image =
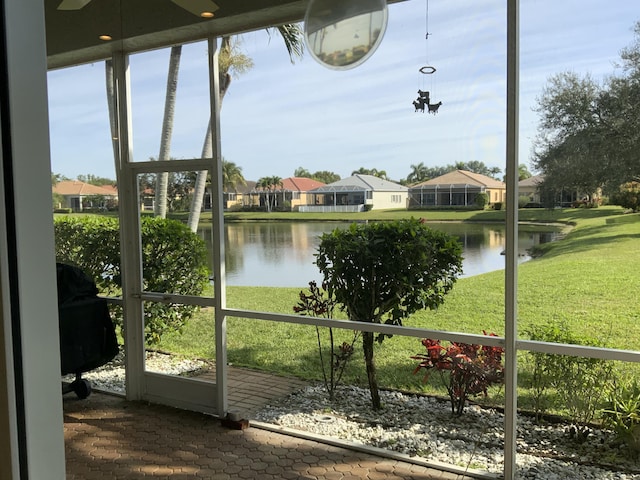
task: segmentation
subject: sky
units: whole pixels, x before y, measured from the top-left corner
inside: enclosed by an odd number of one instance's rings
[[[360,168],[384,170],[393,181],[405,178],[418,163],[433,167],[478,160],[490,167],[505,169],[506,131],[506,0],[410,0],[389,6],[387,30],[377,51],[361,65],[349,70],[333,70],[319,64],[307,53],[292,64],[279,36],[261,30],[242,35],[240,47],[254,61],[253,69],[234,77],[221,109],[221,151],[223,158],[241,167],[245,179],[256,180],[265,176],[290,177],[299,166],[311,171],[329,170],[344,178]],[[609,75],[619,74],[620,51],[634,42],[633,27],[640,17],[636,1],[620,0],[520,0],[520,75],[519,162],[529,167],[539,116],[534,110],[550,76],[569,71],[603,82]],[[48,72],[52,172],[71,178],[88,174],[116,179],[106,104],[104,63],[98,63]],[[196,43],[183,47],[171,152],[171,158],[200,158],[209,115],[206,43]],[[131,56],[134,162],[158,156],[169,54],[166,49]],[[430,91],[431,103],[443,102],[436,115],[413,111],[418,89]],[[436,72],[427,76],[419,71],[422,66],[433,66]]]

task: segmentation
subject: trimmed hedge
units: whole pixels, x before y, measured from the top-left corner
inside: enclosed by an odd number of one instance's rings
[[[158,218],[142,217],[141,224],[143,275],[143,291],[200,296],[208,282],[207,252],[204,241],[178,221]],[[102,295],[109,296],[119,296],[122,292],[122,283],[120,259],[119,223],[117,219],[97,216],[81,217],[62,217],[54,220],[56,261],[78,266],[94,279]],[[145,321],[145,338],[148,345],[157,344],[166,331],[180,331],[196,310],[195,306],[146,302],[144,315]],[[122,307],[116,307],[114,311],[116,324],[123,326]]]

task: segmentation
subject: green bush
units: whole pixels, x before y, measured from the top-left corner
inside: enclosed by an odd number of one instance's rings
[[[477,194],[474,200],[475,205],[476,205],[482,209],[484,209],[489,203],[489,196],[486,192],[482,192]]]
[[[518,208],[523,208],[531,201],[529,197],[525,195],[522,195],[518,197]]]
[[[620,187],[619,191],[612,195],[611,194],[610,200],[611,204],[618,205],[622,207],[636,212],[640,210],[640,182],[629,182],[624,184]]]
[[[588,431],[586,425],[594,420],[596,414],[602,406],[604,395],[609,390],[614,377],[613,365],[611,361],[592,358],[534,352],[529,352],[527,366],[530,370],[531,384],[534,394],[534,406],[538,417],[550,407],[566,412],[576,428],[577,438],[584,439]],[[600,342],[587,336],[579,336],[571,332],[566,322],[550,322],[540,325],[533,325],[523,332],[532,340],[554,343],[576,344],[590,346],[603,346]],[[555,391],[555,398],[551,393]]]
[[[143,291],[200,296],[207,284],[209,275],[206,259],[206,249],[204,241],[178,221],[143,216],[141,223],[143,278]],[[122,292],[122,282],[120,260],[119,224],[117,218],[97,217],[64,217],[54,220],[56,261],[78,266],[94,279],[102,296],[119,296]],[[157,344],[164,332],[180,330],[196,310],[194,306],[146,302],[145,307],[145,338],[148,345]],[[119,307],[114,309],[116,324],[123,326],[122,311]]]
[[[390,222],[352,223],[348,229],[338,228],[321,236],[315,262],[324,278],[323,285],[329,297],[335,296],[335,302],[344,310],[351,321],[402,325],[402,321],[421,309],[435,309],[444,302],[445,295],[450,291],[462,270],[462,248],[457,239],[445,233],[428,228],[424,219],[411,218]],[[366,369],[373,409],[377,410],[381,408],[374,357],[374,338],[381,343],[387,335],[362,332],[362,343]]]

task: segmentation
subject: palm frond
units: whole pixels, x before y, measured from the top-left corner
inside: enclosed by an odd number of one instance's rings
[[[277,30],[284,42],[290,57],[291,63],[295,63],[295,58],[302,58],[304,51],[304,47],[303,32],[300,24],[286,24],[275,27],[270,27],[266,29],[270,37],[273,30]]]

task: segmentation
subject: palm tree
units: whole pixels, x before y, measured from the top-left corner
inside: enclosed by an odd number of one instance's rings
[[[231,190],[236,191],[239,185],[246,185],[246,181],[242,174],[242,168],[238,166],[233,162],[226,161],[223,157],[222,164],[222,181],[224,190]]]
[[[276,194],[277,189],[282,189],[283,183],[281,178],[277,176],[268,176],[266,177],[261,177],[257,182],[255,187],[264,191],[265,201],[265,205],[268,212],[271,212],[275,208],[276,204]]]
[[[407,184],[413,184],[422,182],[429,179],[428,169],[423,162],[418,163],[420,164],[410,166],[412,170],[408,176],[406,180]]]
[[[358,170],[354,170],[351,175],[361,174],[366,175],[370,175],[375,176],[384,180],[388,180],[387,176],[386,171],[382,170],[377,170],[376,168],[368,169],[364,167],[360,167]]]
[[[246,181],[242,173],[242,168],[238,166],[233,162],[229,162],[222,158],[222,184],[224,192],[232,192],[237,193],[237,186],[246,185]]]
[[[328,184],[335,182],[340,180],[340,176],[334,172],[328,171],[318,171],[313,174],[312,178],[323,183]]]
[[[519,176],[518,180],[520,181],[531,177],[532,175],[529,171],[526,164],[525,164],[520,163],[518,169],[518,176]]]
[[[232,78],[232,74],[241,74],[253,67],[253,61],[240,51],[238,39],[226,35],[222,39],[218,58],[220,103],[222,101],[230,85]],[[170,146],[177,89],[177,83],[181,51],[181,46],[176,46],[171,48],[165,104],[159,160],[169,159],[170,151]],[[299,24],[287,24],[267,29],[269,36],[275,29],[283,39],[292,63],[294,63],[296,57],[302,57],[304,47],[302,30]],[[195,232],[199,221],[201,208],[207,180],[207,171],[198,172],[188,222],[190,229]],[[106,86],[109,116],[112,138],[117,138],[116,126],[114,85],[113,80],[113,65],[111,60],[107,60],[105,64]],[[158,181],[156,185],[156,205],[154,209],[158,215],[166,214],[166,183],[167,173],[157,175]],[[202,158],[212,157],[211,128],[210,120],[202,150]],[[116,141],[114,140],[114,156],[117,148]]]
[[[294,177],[307,178],[312,178],[312,175],[310,171],[302,167],[298,167],[294,172]]]
[[[178,77],[182,46],[178,45],[171,48],[170,55],[170,60],[167,79],[167,84],[165,100],[165,109],[163,118],[160,148],[158,161],[169,160],[170,149],[176,98]],[[156,177],[154,211],[154,215],[162,218],[166,218],[167,206],[168,172],[160,172]]]
[[[221,105],[232,79],[232,73],[240,74],[252,67],[253,63],[251,59],[242,53],[239,49],[237,40],[227,36],[222,38],[218,61],[219,77],[219,93]],[[285,24],[275,28],[282,37],[290,57],[291,62],[294,63],[296,57],[302,57],[304,47],[302,31],[299,24]],[[206,170],[198,173],[188,220],[188,227],[195,232],[198,226],[207,176]],[[203,158],[212,157],[211,130],[211,121],[210,119],[205,139],[202,154]],[[273,29],[267,29],[270,35]]]

